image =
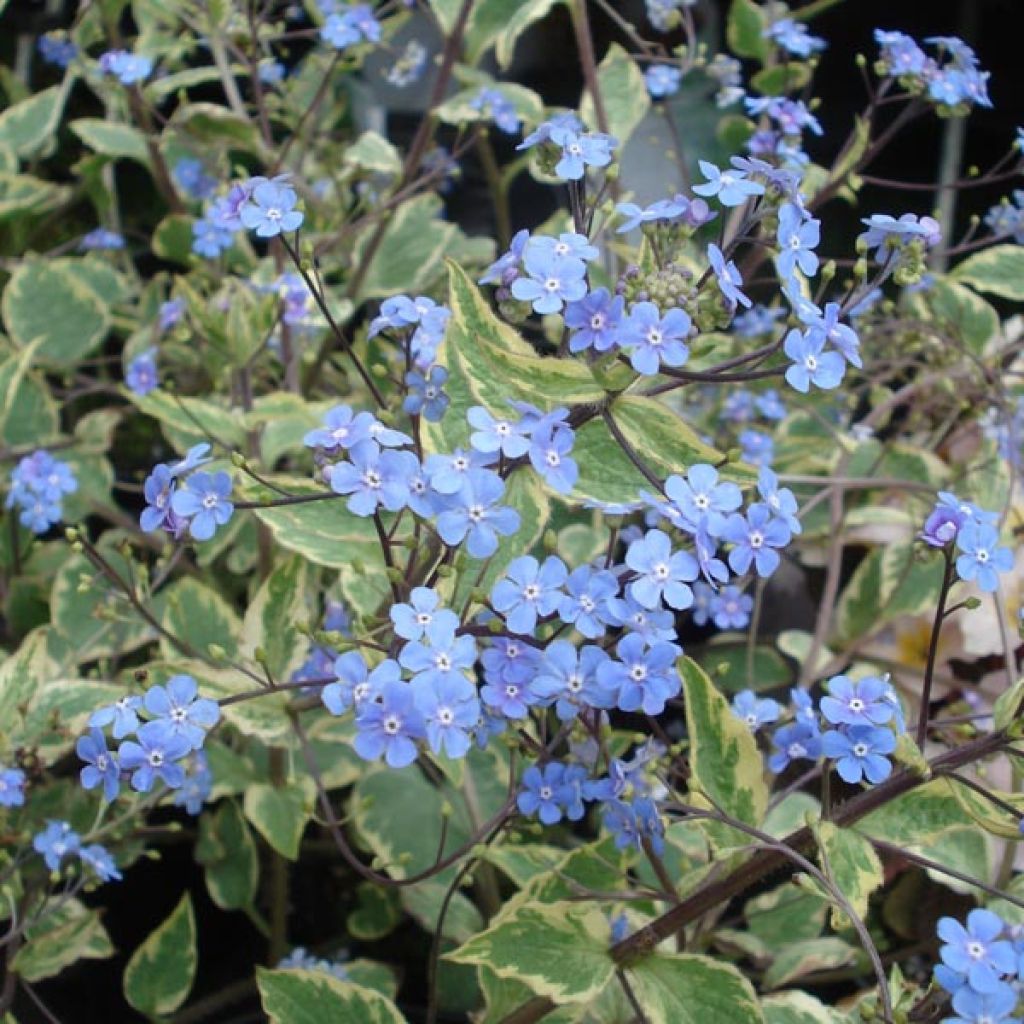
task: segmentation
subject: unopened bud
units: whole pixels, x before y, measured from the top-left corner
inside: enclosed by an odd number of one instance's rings
[[[231,456],[231,463],[238,468],[243,469],[246,467],[247,463],[246,457],[239,451],[232,451]]]

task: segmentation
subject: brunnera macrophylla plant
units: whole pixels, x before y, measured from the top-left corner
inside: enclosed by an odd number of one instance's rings
[[[2,571],[6,659],[0,665],[0,1011],[45,1004],[45,983],[76,962],[124,955],[123,999],[145,1017],[204,1017],[258,998],[269,1020],[584,1022],[1014,1021],[1021,995],[1024,893],[1014,857],[1023,813],[1018,662],[1022,335],[1010,304],[1024,300],[1021,138],[993,168],[947,186],[1006,183],[1009,199],[975,218],[965,238],[937,217],[907,212],[899,181],[883,206],[859,203],[876,157],[914,119],[945,123],[991,105],[980,59],[957,37],[915,39],[880,26],[870,55],[832,55],[799,6],[732,0],[722,47],[710,46],[689,0],[647,0],[645,22],[632,26],[605,0],[524,0],[508,15],[488,0],[254,5],[132,2],[83,5],[67,30],[38,38],[36,67],[0,117],[0,239],[4,255],[1,454],[6,463]],[[185,888],[136,949],[115,951],[102,912],[118,885],[185,835],[215,910]],[[555,109],[506,74],[525,30],[567,6],[585,88],[575,109]],[[844,140],[824,137],[813,100],[813,70],[822,59],[847,60],[863,81],[864,107]],[[225,979],[198,957],[205,915],[220,913],[261,935],[267,954]],[[469,160],[485,169],[497,238],[471,237],[444,216],[444,198]],[[677,142],[654,197],[640,194],[621,160],[642,126],[660,122]],[[425,114],[402,148],[359,109],[380,83],[425,95]],[[508,194],[520,174],[553,191],[559,210],[542,224],[521,223]],[[857,205],[863,229],[853,244],[831,243],[829,215],[839,202]],[[334,892],[328,934],[304,913],[298,881]],[[694,104],[718,118],[715,137],[686,132]],[[618,40],[596,54],[589,15],[611,21]],[[778,613],[813,592],[805,617]]]

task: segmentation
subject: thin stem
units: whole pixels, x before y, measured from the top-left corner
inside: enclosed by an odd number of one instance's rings
[[[921,695],[919,717],[917,725],[916,740],[918,747],[923,749],[927,735],[930,717],[929,712],[930,698],[934,676],[939,639],[947,597],[955,576],[955,564],[948,548],[944,550],[945,563],[942,583],[932,628]]]

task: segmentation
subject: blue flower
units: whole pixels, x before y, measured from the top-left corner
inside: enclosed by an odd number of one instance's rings
[[[425,460],[424,469],[432,488],[441,495],[452,495],[458,493],[465,485],[469,474],[472,470],[494,464],[494,453],[485,453],[477,451],[468,451],[457,447],[453,452],[430,455]]]
[[[37,49],[44,62],[66,69],[78,54],[78,47],[60,31],[52,31],[39,36],[37,43]]]
[[[798,313],[801,319],[810,329],[808,333],[816,337],[820,332],[826,342],[832,345],[848,363],[858,368],[863,365],[859,352],[859,340],[855,331],[850,327],[839,322],[841,309],[838,303],[831,302],[826,305],[823,313],[810,306]]]
[[[810,57],[812,53],[825,49],[825,41],[818,37],[811,35],[804,23],[796,21],[792,18],[780,18],[763,31],[763,36],[772,40],[788,53],[796,56],[805,58]]]
[[[619,585],[615,574],[607,570],[584,565],[572,571],[565,582],[566,593],[559,606],[558,613],[562,621],[574,626],[581,635],[592,640],[605,634],[607,624],[613,620],[608,608],[608,601],[618,595]]]
[[[374,762],[383,756],[389,767],[398,768],[411,764],[417,757],[416,741],[424,736],[423,719],[414,702],[414,692],[411,685],[397,679],[389,679],[383,683],[377,700],[363,702],[356,716],[356,735],[353,745],[357,753],[366,760]]]
[[[796,499],[791,490],[779,486],[777,476],[768,467],[762,467],[759,473],[757,488],[763,502],[767,505],[773,516],[782,521],[793,535],[799,535],[802,530],[802,524],[797,516],[798,506]]]
[[[303,443],[308,447],[321,449],[327,452],[334,452],[342,448],[348,448],[371,437],[370,431],[375,421],[373,415],[367,412],[354,413],[348,405],[338,405],[329,410],[324,416],[324,425],[309,432],[304,436]]]
[[[102,732],[94,727],[89,733],[80,737],[76,744],[76,751],[80,759],[87,763],[80,771],[81,783],[84,789],[90,790],[102,784],[104,797],[108,801],[114,801],[120,790],[120,770],[115,755],[108,749]]]
[[[746,517],[740,514],[730,515],[723,526],[722,539],[735,545],[728,555],[729,566],[738,575],[746,574],[752,563],[758,575],[764,578],[773,574],[779,563],[780,557],[775,549],[786,546],[791,540],[790,531],[782,520],[773,518],[768,507],[761,503],[754,503],[748,510]]]
[[[719,474],[713,466],[704,463],[691,466],[685,478],[674,474],[668,477],[664,485],[665,493],[679,513],[682,522],[676,524],[693,533],[700,526],[704,526],[711,536],[717,536],[724,525],[726,513],[732,512],[742,504],[742,493],[736,484],[719,480]]]
[[[88,721],[89,728],[101,728],[107,725],[113,724],[112,732],[115,739],[121,739],[137,730],[140,724],[137,712],[142,705],[142,697],[134,695],[127,695],[120,698],[112,704],[103,707],[92,713]]]
[[[1000,975],[1014,974],[1018,965],[1011,942],[998,939],[1006,927],[1003,920],[991,911],[976,908],[967,915],[966,927],[952,917],[943,917],[938,921],[937,932],[944,944],[939,951],[942,962],[953,971],[966,975],[970,986],[977,994],[998,992],[1002,986]]]
[[[136,394],[145,396],[159,386],[159,377],[155,359],[156,353],[156,348],[149,348],[135,357],[129,364],[125,374],[125,382],[129,389]]]
[[[381,25],[374,15],[372,8],[367,4],[357,4],[340,13],[330,13],[320,31],[321,38],[336,49],[341,50],[362,41],[378,43],[381,37]]]
[[[415,371],[408,372],[405,377],[408,393],[403,402],[403,410],[412,415],[422,415],[425,420],[432,422],[440,422],[449,404],[449,398],[442,388],[448,378],[448,370],[439,365],[432,367],[426,377]]]
[[[231,476],[225,471],[210,473],[199,471],[189,476],[171,496],[170,506],[174,514],[189,521],[189,532],[194,539],[201,541],[209,540],[214,534],[218,526],[227,525],[235,508],[229,499],[232,488]]]
[[[454,612],[440,606],[440,599],[436,591],[430,588],[420,586],[412,589],[409,604],[401,603],[392,606],[389,613],[396,635],[407,640],[420,640],[429,628],[436,625],[452,633],[458,628],[459,621]]]
[[[657,99],[673,95],[678,91],[682,76],[681,70],[673,65],[663,64],[653,64],[644,73],[645,82],[650,95]]]
[[[741,432],[739,439],[742,460],[755,465],[765,467],[771,464],[774,451],[774,442],[771,436],[759,431],[748,429]]]
[[[555,640],[548,645],[536,675],[529,683],[530,692],[546,704],[556,701],[556,713],[561,721],[569,721],[576,717],[581,709],[587,707],[611,708],[615,704],[615,691],[608,691],[598,683],[597,669],[608,660],[608,655],[596,645],[585,645],[579,651],[567,640]]]
[[[805,211],[793,203],[784,203],[780,209],[777,236],[780,252],[777,261],[780,272],[784,277],[791,277],[797,267],[808,277],[815,275],[820,263],[814,251],[820,243],[820,221],[809,217]]]
[[[548,556],[542,565],[536,558],[527,555],[516,558],[509,564],[503,577],[492,588],[491,601],[495,610],[503,615],[510,631],[522,634],[533,634],[539,617],[545,617],[556,612],[564,598],[562,589],[568,574],[565,564],[556,556]]]
[[[697,164],[708,183],[692,187],[692,191],[698,195],[706,197],[716,197],[723,206],[732,207],[743,205],[749,198],[764,194],[765,188],[761,183],[748,179],[744,172],[734,169],[723,171],[714,164],[700,159]]]
[[[483,276],[478,280],[478,284],[498,284],[504,286],[508,286],[519,276],[521,260],[526,246],[530,239],[530,231],[523,229],[515,234],[511,240],[510,249],[487,268]]]
[[[523,774],[520,791],[517,797],[517,807],[523,815],[536,815],[544,825],[556,824],[565,815],[576,821],[582,814],[582,805],[578,806],[579,814],[570,813],[576,811],[578,801],[573,791],[575,778],[568,770],[568,765],[553,760],[542,767],[531,765]]]
[[[616,646],[617,660],[611,659],[598,666],[597,681],[603,689],[616,694],[616,707],[627,712],[642,710],[647,715],[660,715],[664,709],[665,702],[679,693],[681,684],[675,665],[682,649],[674,643],[656,642],[650,646],[638,633],[630,633],[619,640]]]
[[[192,229],[193,235],[192,250],[195,254],[209,259],[213,259],[232,246],[234,239],[233,230],[227,227],[217,219],[210,216],[209,210],[205,216],[193,222]]]
[[[794,389],[802,393],[808,393],[811,384],[824,390],[834,389],[839,385],[845,375],[845,361],[838,352],[824,351],[825,337],[821,332],[812,331],[802,332],[794,327],[787,335],[784,344],[784,352],[794,363],[785,371],[785,379]]]
[[[122,769],[131,772],[131,787],[140,792],[150,792],[155,781],[161,780],[171,789],[179,787],[184,781],[184,767],[179,763],[191,750],[188,740],[173,731],[165,719],[145,723],[137,731],[137,742],[130,740],[123,741],[118,748],[118,758]]]
[[[558,128],[552,131],[551,140],[562,148],[562,154],[554,169],[556,175],[563,180],[580,180],[584,177],[587,166],[600,168],[608,165],[612,159],[612,151],[618,144],[614,137],[600,133],[580,133],[567,129]]]
[[[739,630],[746,628],[750,621],[750,615],[754,605],[754,599],[748,594],[742,592],[735,585],[730,585],[723,588],[721,592],[713,595],[710,601],[710,612],[716,627],[722,630],[732,629]]]
[[[444,753],[448,758],[459,758],[465,756],[471,745],[470,731],[477,725],[481,714],[480,704],[473,686],[465,677],[433,680],[429,683],[413,680],[414,699],[417,709],[423,718],[427,740],[431,750],[436,754]]]
[[[450,546],[460,545],[465,539],[469,554],[476,558],[488,558],[498,549],[498,535],[507,536],[517,533],[520,526],[520,514],[511,507],[498,504],[505,491],[504,482],[495,472],[485,469],[474,469],[469,472],[464,486],[457,494],[448,498],[448,506],[438,515],[437,530],[443,541]]]
[[[886,724],[893,719],[893,709],[887,700],[889,684],[878,677],[868,676],[855,682],[844,675],[837,675],[827,682],[828,694],[820,700],[820,709],[825,718],[834,725],[858,726],[877,726]]]
[[[43,858],[48,870],[58,871],[64,857],[78,853],[81,843],[81,839],[68,822],[52,820],[47,822],[45,829],[33,836],[33,847]]]
[[[173,298],[162,303],[159,310],[158,326],[160,331],[164,332],[180,323],[186,311],[186,301],[181,298]]]
[[[581,299],[586,294],[587,288],[585,279],[586,263],[573,257],[559,257],[550,250],[527,244],[524,257],[524,266],[528,276],[515,278],[511,286],[512,295],[518,300],[530,302],[534,311],[541,314],[554,313],[561,310],[564,303]]]
[[[822,738],[816,724],[802,720],[798,720],[776,730],[771,739],[776,749],[768,758],[768,767],[774,773],[778,774],[784,771],[792,761],[805,759],[815,761],[822,755]]]
[[[220,718],[220,708],[214,700],[199,697],[196,680],[191,675],[179,674],[170,677],[164,686],[156,685],[148,689],[143,699],[144,707],[156,720],[165,722],[172,735],[183,738],[192,750],[198,750],[203,746],[207,730],[213,727]]]
[[[661,641],[674,641],[677,636],[674,626],[674,615],[670,612],[662,608],[648,609],[639,604],[630,594],[623,598],[613,598],[608,601],[609,615],[613,623],[640,637],[650,644]]]
[[[341,655],[334,661],[333,670],[338,682],[329,683],[321,692],[322,702],[330,713],[337,716],[344,714],[350,708],[355,708],[357,713],[367,704],[374,701],[381,693],[385,683],[401,681],[401,671],[397,662],[392,659],[385,659],[368,674],[365,662],[359,652],[351,651]]]
[[[78,849],[79,857],[84,865],[91,869],[102,882],[122,879],[122,875],[117,867],[113,857],[106,848],[99,844],[92,844]]]
[[[836,760],[836,769],[843,780],[851,784],[859,783],[865,777],[873,785],[883,781],[891,774],[891,764],[885,755],[891,754],[896,748],[896,737],[890,729],[864,726],[852,726],[845,732],[830,730],[822,736],[822,751],[825,756]]]
[[[650,798],[642,797],[630,802],[615,800],[608,801],[603,807],[603,819],[605,826],[613,835],[616,848],[623,849],[630,847],[642,849],[645,840],[649,843],[654,853],[660,856],[664,851],[663,826],[655,804]]]
[[[525,718],[531,706],[538,701],[527,682],[533,679],[541,662],[540,651],[514,638],[498,638],[493,646],[486,649],[482,655],[485,683],[480,692],[484,704],[506,718],[516,720]]]
[[[623,321],[624,300],[622,296],[612,295],[603,287],[594,290],[575,302],[568,303],[564,315],[566,325],[570,330],[569,351],[575,353],[592,348],[598,352],[607,351],[616,343],[618,329]]]
[[[267,238],[274,237],[284,232],[296,231],[304,221],[303,213],[295,209],[297,198],[295,191],[288,185],[278,181],[262,181],[254,188],[248,201],[241,207],[239,214],[243,227],[255,231],[258,237]]]
[[[353,445],[349,452],[349,460],[337,463],[330,467],[328,482],[335,493],[350,496],[346,506],[353,514],[363,517],[372,516],[381,506],[391,512],[399,511],[407,502],[409,494],[407,480],[419,468],[418,459],[410,452],[384,450],[373,440],[362,440]]]
[[[1010,984],[1000,984],[994,991],[982,992],[966,986],[953,993],[952,1006],[957,1016],[945,1019],[944,1024],[1017,1024],[1019,1018],[1011,1016],[1018,1002],[1018,992]]]
[[[7,768],[0,764],[0,807],[12,807],[23,806],[25,799],[24,789],[26,782],[25,772],[16,768]]]
[[[113,75],[124,85],[131,85],[145,80],[153,71],[153,60],[145,55],[133,54],[124,50],[114,50],[106,52],[99,57],[99,67],[104,74]]]
[[[189,196],[198,199],[206,199],[212,195],[217,186],[217,180],[205,173],[202,161],[198,159],[189,157],[183,157],[176,162],[172,170],[172,176],[176,185]]]
[[[769,724],[777,721],[781,713],[781,707],[775,700],[768,698],[760,698],[751,690],[747,689],[737,693],[732,702],[731,708],[734,715],[745,723],[752,732],[756,732],[762,725]]]
[[[600,254],[599,249],[591,244],[585,235],[573,232],[563,232],[556,238],[546,235],[535,235],[530,239],[529,248],[548,253],[559,259],[571,258],[586,262],[596,260]]]
[[[174,806],[183,807],[187,813],[193,816],[199,815],[212,792],[213,778],[206,756],[202,751],[194,751],[186,760],[186,775],[181,787],[175,791],[173,802]]]
[[[645,375],[657,374],[662,364],[673,367],[683,366],[689,356],[689,349],[683,339],[688,337],[692,327],[691,319],[683,309],[672,308],[662,316],[658,306],[648,301],[635,303],[617,331],[617,343],[624,348],[632,347],[629,358],[634,370]]]
[[[526,454],[530,447],[530,442],[520,425],[516,422],[509,419],[498,419],[482,406],[471,406],[467,413],[467,420],[474,429],[469,441],[476,451],[486,454],[500,453],[507,458],[517,458]]]
[[[471,672],[477,656],[476,640],[470,635],[456,636],[447,621],[436,621],[427,627],[425,638],[429,644],[418,641],[408,641],[400,651],[398,660],[401,666],[413,674],[412,681],[417,690],[449,682],[466,681],[466,673]]]
[[[547,485],[557,492],[564,494],[570,491],[578,479],[578,466],[575,460],[569,457],[575,441],[575,435],[572,429],[565,425],[546,418],[540,425],[534,427],[530,441],[529,456],[531,464],[544,480]]]
[[[22,458],[11,473],[11,488],[5,501],[5,508],[20,508],[19,522],[37,534],[47,533],[50,527],[61,519],[63,513],[62,502],[63,496],[77,491],[78,483],[73,471],[69,465],[53,457],[43,449]]]
[[[648,530],[645,536],[630,543],[625,558],[626,565],[636,573],[637,577],[628,586],[628,594],[644,608],[657,609],[663,601],[671,607],[681,611],[691,606],[693,599],[692,591],[687,583],[697,579],[699,572],[698,564],[692,555],[684,551],[673,552],[670,537],[659,529]]]
[[[755,337],[772,333],[774,329],[775,321],[786,314],[783,307],[770,308],[756,303],[752,308],[745,312],[736,316],[732,324],[733,332],[744,337]]]
[[[469,102],[470,107],[490,117],[501,131],[511,135],[519,132],[521,125],[520,119],[512,102],[503,95],[498,89],[482,86],[480,90]]]
[[[1012,569],[1014,563],[1013,554],[1009,548],[999,546],[999,531],[993,526],[967,522],[960,529],[956,538],[957,546],[962,553],[956,559],[956,571],[961,580],[976,582],[981,591],[993,593],[999,588],[998,574]]]
[[[723,254],[717,245],[710,243],[707,248],[707,255],[719,289],[729,309],[734,310],[737,304],[747,307],[751,306],[751,301],[741,290],[743,283],[741,274],[733,261],[726,262]]]

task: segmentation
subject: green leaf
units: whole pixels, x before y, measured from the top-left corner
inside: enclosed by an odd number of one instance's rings
[[[991,247],[974,254],[959,264],[949,276],[985,293],[1016,301],[1024,301],[1024,247],[1011,244],[1004,244]]]
[[[786,660],[773,648],[765,644],[754,647],[751,673],[747,669],[747,644],[717,639],[707,647],[703,660],[709,674],[717,685],[730,693],[749,688],[757,692],[774,689],[791,684],[793,672]]]
[[[33,983],[57,975],[66,967],[82,959],[104,959],[114,955],[115,950],[103,925],[97,910],[86,907],[75,898],[45,913],[39,922],[28,930],[25,944],[18,952],[13,964],[13,971],[28,982]]]
[[[679,670],[684,684],[687,728],[690,741],[690,788],[695,800],[706,804],[707,800],[734,818],[754,827],[761,826],[767,806],[768,791],[764,778],[763,760],[752,732],[732,711],[727,701],[715,688],[701,668],[691,658],[685,657],[679,661]]]
[[[166,603],[161,625],[172,634],[203,654],[207,654],[211,645],[219,645],[231,659],[238,653],[238,639],[241,633],[242,625],[233,609],[215,590],[196,579],[182,578],[164,590]],[[166,637],[161,637],[161,646],[167,658],[179,657],[183,652]]]
[[[382,174],[397,175],[401,172],[402,164],[401,155],[395,146],[377,132],[366,131],[346,147],[343,154],[343,162],[367,170]]]
[[[764,975],[763,983],[766,988],[778,988],[796,979],[817,971],[847,966],[857,960],[857,948],[837,937],[825,936],[811,940],[791,943],[781,949]]]
[[[49,212],[59,207],[70,199],[72,191],[69,187],[59,185],[29,175],[19,174],[3,171],[0,175],[0,223],[11,219],[38,216]]]
[[[276,679],[285,680],[302,664],[306,651],[306,644],[296,631],[296,624],[309,618],[310,612],[312,567],[304,559],[292,557],[276,566],[259,587],[245,614],[243,621],[240,650],[245,658],[254,659],[255,649],[260,648],[271,675]]]
[[[157,256],[166,261],[188,266],[192,259],[192,245],[194,234],[192,228],[194,219],[184,214],[170,214],[161,220],[153,232],[151,242],[152,251]]]
[[[246,791],[244,797],[244,814],[270,846],[290,860],[297,860],[302,835],[312,815],[315,796],[314,786],[311,779],[304,777],[281,786],[259,783],[251,785]]]
[[[40,154],[55,133],[69,88],[67,84],[49,87],[6,109],[0,116],[0,148],[7,148],[24,158],[32,157]]]
[[[192,446],[200,442],[216,442],[231,450],[242,450],[245,444],[244,427],[239,414],[209,400],[173,394],[159,389],[142,396],[126,390],[125,395],[140,411],[157,419],[165,428],[165,433],[174,447],[183,454]]]
[[[190,896],[187,891],[170,915],[152,932],[134,952],[124,971],[123,982],[125,998],[139,1012],[149,1015],[162,1015],[172,1013],[184,1002],[192,986],[197,968],[196,924]]]
[[[0,440],[7,446],[35,445],[43,443],[56,435],[59,424],[57,407],[44,380],[30,370],[35,347],[30,345],[20,353],[12,356],[0,363]]]
[[[795,941],[810,940],[820,936],[825,922],[826,908],[817,896],[791,884],[784,884],[752,898],[744,904],[744,913],[750,933],[759,939],[770,949],[776,949]]]
[[[609,925],[600,910],[582,908],[576,903],[516,904],[498,916],[486,930],[445,957],[458,963],[486,966],[500,977],[520,981],[538,995],[545,996],[557,1003],[583,1003],[595,998],[614,975],[615,965],[609,954]]]
[[[145,137],[139,130],[130,125],[96,118],[80,118],[71,122],[69,127],[82,141],[97,153],[115,158],[128,158],[148,166],[149,158]]]
[[[715,1022],[734,1024],[763,1024],[763,1018],[752,986],[736,968],[708,957],[695,955],[654,953],[630,966],[627,975],[649,1024],[709,1024]]]
[[[16,651],[4,659],[0,666],[0,734],[12,738],[17,735],[15,728],[20,718],[22,710],[26,708],[35,692],[59,674],[59,665],[49,652],[50,630],[44,627],[34,630],[25,637]],[[11,742],[12,747],[18,745]]]
[[[154,638],[154,630],[126,606],[123,593],[94,568],[84,555],[76,555],[66,561],[54,578],[50,597],[52,622],[57,632],[68,641],[77,663],[133,650]],[[131,579],[130,561],[119,551],[104,544],[103,555],[124,580]]]
[[[204,866],[207,889],[214,904],[226,910],[251,907],[256,894],[259,872],[259,864],[255,842],[241,811],[234,800],[224,800],[213,811],[207,810],[200,816],[200,836],[196,846],[196,860]]]
[[[501,68],[507,71],[512,61],[516,42],[529,26],[543,18],[559,3],[565,2],[565,0],[520,0],[514,8],[505,7],[506,15],[504,24],[496,34],[496,57]]]
[[[361,883],[356,890],[356,905],[346,919],[346,929],[353,938],[363,942],[379,940],[391,933],[401,920],[400,904],[394,889],[386,888],[370,883]]]
[[[618,140],[621,151],[650,108],[650,99],[643,74],[630,54],[617,43],[612,43],[598,68],[598,82],[608,122],[606,130]],[[593,130],[600,129],[592,96],[586,90],[580,106],[581,119]]]
[[[294,735],[287,712],[288,696],[287,692],[268,692],[255,699],[228,704],[223,709],[224,718],[245,737],[257,739],[268,745],[288,747],[294,744]],[[255,682],[232,668],[215,668],[202,661],[177,658],[168,668],[168,673],[181,672],[190,674],[197,680],[201,694],[212,699],[222,699],[255,689]]]
[[[948,277],[938,276],[926,290],[912,293],[914,304],[925,307],[944,332],[949,333],[972,353],[980,356],[984,350],[987,342],[998,334],[1000,327],[998,315],[993,307],[974,292]]]
[[[363,278],[358,297],[359,301],[374,297],[388,296],[403,291],[411,294],[423,292],[441,275],[443,259],[458,231],[455,225],[441,219],[441,202],[435,195],[424,195],[402,204],[390,220],[368,270]],[[352,261],[357,267],[366,256],[365,250],[376,229],[370,227],[358,236],[353,246]]]
[[[802,89],[811,80],[812,70],[809,64],[798,62],[788,62],[769,68],[765,68],[753,75],[751,81],[752,87],[762,94],[768,96],[777,96]]]
[[[454,263],[449,263],[449,301],[452,312],[439,360],[457,358],[464,369],[478,404],[483,404],[497,415],[510,416],[509,398],[526,399],[548,410],[555,406],[601,401],[605,395],[585,363],[576,358],[560,359],[538,356],[513,328],[495,315],[479,290],[464,270]]]
[[[257,968],[256,975],[262,1006],[271,1024],[406,1024],[406,1020],[391,1000],[375,990],[338,979],[323,971],[298,969],[276,970]]]
[[[5,324],[13,342],[20,347],[25,347],[38,339],[37,359],[42,363],[59,366],[72,365],[97,347],[105,337],[109,326],[109,309],[95,291],[88,287],[65,265],[26,260],[16,268],[4,290],[1,304]]]
[[[842,829],[827,821],[820,821],[816,829],[822,870],[843,894],[856,914],[863,920],[867,913],[869,896],[884,884],[884,872],[880,861],[871,844],[862,836],[850,829]],[[837,905],[832,907],[832,925],[838,930],[846,926],[847,916]]]
[[[769,995],[762,1000],[762,1008],[766,1024],[846,1024],[847,1018],[823,1004],[814,997],[804,991],[788,991]]]
[[[723,454],[702,441],[696,431],[677,414],[653,397],[621,395],[610,405],[610,412],[619,430],[632,450],[655,474],[664,477],[674,473],[683,473],[695,463],[719,464],[724,460]],[[580,467],[580,475],[572,494],[574,498],[617,503],[629,503],[637,500],[640,491],[652,491],[652,485],[630,460],[603,420],[598,418],[583,425],[577,433],[573,454]],[[742,463],[728,463],[720,469],[721,478],[749,487],[756,479],[756,471]]]
[[[1024,678],[1021,678],[996,699],[993,709],[993,715],[995,730],[1005,730],[1019,715],[1024,696]]]
[[[737,56],[757,59],[763,62],[768,54],[770,46],[763,34],[767,25],[764,10],[751,0],[733,0],[729,10],[727,24],[727,41],[730,48]]]

